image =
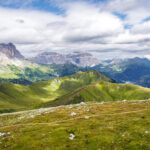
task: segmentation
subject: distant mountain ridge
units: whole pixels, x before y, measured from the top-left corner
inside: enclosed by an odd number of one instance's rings
[[[91,67],[99,64],[100,63],[98,59],[93,56],[92,54],[83,52],[75,52],[68,54],[65,55],[54,52],[45,52],[40,54],[39,54],[36,56],[30,59],[32,61],[39,64],[54,64],[52,63],[59,64],[65,64],[69,63],[82,67],[87,67],[87,66]]]
[[[150,60],[146,58],[137,58],[139,57],[124,59],[116,59],[103,61],[99,62],[96,58],[91,55],[93,54],[82,52],[75,52],[68,54],[63,55],[55,52],[45,52],[38,55],[29,60],[24,57],[17,49],[14,44],[10,43],[6,44],[2,43],[0,46],[0,82],[10,82],[27,85],[37,81],[44,81],[63,76],[74,74],[80,71],[95,70],[100,71],[120,83],[129,83],[141,85],[145,87],[150,87]]]
[[[44,53],[39,54],[36,56],[30,59],[31,61],[39,64],[54,64],[52,63],[61,64],[65,64],[66,63],[65,58],[66,57],[58,53],[54,52],[42,52]]]
[[[72,64],[62,64],[56,65],[58,64],[52,65],[43,65],[35,63],[25,58],[17,49],[14,44],[10,43],[6,44],[2,43],[1,45],[0,43],[0,82],[9,83],[14,83],[26,85],[32,84],[33,82],[40,81],[45,81],[62,76],[69,75],[76,73],[79,71],[83,71],[85,69],[76,66]],[[52,57],[48,59],[51,59],[54,63],[56,59],[57,58],[53,56],[57,54],[54,52],[45,52],[44,55],[48,56],[49,53]],[[60,62],[61,63],[63,60],[60,61]]]
[[[110,77],[114,79],[118,82],[119,82],[123,83],[128,82],[140,85],[147,87],[150,87],[150,81],[148,76],[150,76],[150,60],[146,58],[142,58],[136,57],[135,58],[123,59],[125,60],[121,59],[105,61],[102,63],[98,65],[91,68],[91,69],[95,70],[100,71],[106,74]]]

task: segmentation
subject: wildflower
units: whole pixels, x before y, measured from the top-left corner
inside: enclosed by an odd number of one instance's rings
[[[123,100],[123,102],[126,102],[128,100]]]
[[[33,118],[36,116],[32,115],[29,117]]]
[[[7,133],[4,133],[0,132],[0,137],[5,135]]]
[[[75,135],[71,133],[69,139],[72,140],[75,138]]]
[[[150,131],[145,131],[144,133],[148,134],[149,132],[150,134]]]
[[[71,116],[75,116],[76,114],[77,113],[73,112],[72,111]]]
[[[89,119],[89,116],[85,116],[85,119]]]
[[[86,103],[82,102],[80,104],[84,105]]]
[[[20,120],[24,119],[24,116],[22,116],[17,118]]]
[[[91,110],[89,109],[85,110],[88,112]]]

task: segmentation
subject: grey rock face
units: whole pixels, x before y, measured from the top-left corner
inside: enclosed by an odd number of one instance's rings
[[[40,54],[35,57],[31,58],[30,60],[36,63],[43,64],[52,64],[54,63],[59,64],[63,64],[70,63],[74,64],[78,66],[84,67],[89,66],[94,66],[100,63],[99,62],[99,61],[89,53],[77,52],[72,53],[70,54],[64,55],[53,52],[45,52],[41,54]]]
[[[52,63],[60,64],[64,64],[65,62],[65,56],[62,55],[54,52],[45,52],[43,53],[42,53],[38,55],[37,56],[30,59],[32,61],[39,64],[54,64]]]
[[[89,66],[94,66],[99,64],[98,58],[97,60],[95,57],[94,58],[92,54],[88,53],[78,52],[74,52],[74,53],[66,55],[67,60],[74,64],[78,66],[84,67]]]
[[[24,59],[24,55],[23,57],[20,53],[12,43],[5,44],[3,43],[1,44],[0,45],[0,52],[5,54],[8,58],[13,58]]]

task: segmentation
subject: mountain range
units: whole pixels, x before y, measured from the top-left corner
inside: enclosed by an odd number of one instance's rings
[[[39,54],[36,56],[30,59],[33,62],[40,64],[66,64],[68,63],[76,65],[80,67],[91,67],[99,64],[99,60],[96,58],[91,55],[93,54],[80,52],[75,52],[68,54],[64,55],[54,52],[45,52],[40,54]]]
[[[127,82],[129,83],[141,85],[146,87],[150,87],[150,60],[146,58],[142,58],[134,57],[136,58],[132,58],[123,60],[115,60],[105,61],[102,63],[91,68],[91,69],[103,72],[103,73],[108,75],[110,77],[114,79],[118,82],[123,83]]]
[[[126,59],[116,59],[103,61],[99,61],[89,53],[78,52],[74,52],[69,54],[64,55],[54,52],[44,52],[32,58],[26,58],[16,49],[15,45],[11,43],[6,44],[2,43],[4,44],[0,44],[0,82],[9,82],[22,84],[27,85],[34,83],[32,82],[50,80],[59,77],[74,74],[80,71],[84,71],[93,70],[100,71],[108,76],[113,79],[120,83],[129,83],[136,84],[147,87],[150,87],[150,60],[145,58],[138,58],[138,57]]]
[[[9,83],[9,82],[27,85],[34,83],[32,82],[41,81],[50,80],[57,77],[61,76],[70,75],[78,72],[79,71],[83,71],[84,69],[70,63],[68,64],[54,64],[48,65],[38,64],[31,61],[24,57],[16,48],[12,43],[7,43],[9,44],[0,44],[0,81],[3,82]]]

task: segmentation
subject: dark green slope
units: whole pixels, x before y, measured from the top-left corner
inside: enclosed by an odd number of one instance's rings
[[[150,88],[150,75],[145,75],[147,76],[143,76],[140,80],[139,83],[142,87],[143,86]]]

